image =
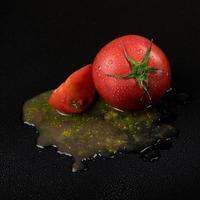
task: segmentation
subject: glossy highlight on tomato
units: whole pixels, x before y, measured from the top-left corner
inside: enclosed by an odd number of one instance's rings
[[[113,40],[104,46],[97,54],[93,63],[92,70],[93,78],[96,89],[100,95],[107,103],[116,108],[124,110],[132,110],[144,108],[159,101],[169,88],[171,80],[171,73],[169,61],[164,52],[150,40],[144,37],[137,35],[126,35]]]

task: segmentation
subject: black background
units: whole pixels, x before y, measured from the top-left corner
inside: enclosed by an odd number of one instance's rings
[[[13,3],[7,1],[7,5],[1,5],[0,28],[0,133],[0,199],[94,199],[143,199],[183,199],[188,198],[193,199],[194,195],[199,193],[200,185],[200,103],[199,80],[200,30],[200,9],[196,1],[176,1],[172,2],[166,1],[86,1],[74,0],[70,3],[66,1],[43,2],[27,1],[23,3]],[[56,87],[73,71],[86,64],[91,63],[95,55],[101,47],[109,41],[124,34],[139,34],[153,39],[166,53],[170,59],[173,73],[173,88],[178,91],[187,92],[192,95],[192,103],[182,107],[175,126],[180,130],[180,136],[170,150],[163,151],[161,159],[154,163],[143,162],[136,154],[130,154],[120,155],[116,158],[105,161],[101,159],[89,163],[89,171],[81,173],[71,173],[70,167],[72,163],[71,158],[57,154],[55,148],[48,148],[42,151],[35,146],[37,135],[33,128],[23,125],[21,118],[21,111],[24,101],[39,93]]]

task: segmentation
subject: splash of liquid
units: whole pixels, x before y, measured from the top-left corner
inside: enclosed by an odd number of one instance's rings
[[[33,125],[35,126],[39,133],[37,141],[38,146],[43,147],[52,145],[57,147],[58,152],[73,156],[74,160],[72,168],[73,172],[84,169],[83,160],[91,159],[99,155],[105,157],[112,157],[119,152],[140,152],[142,156],[145,160],[156,160],[159,156],[159,144],[165,143],[176,134],[175,128],[170,125],[160,123],[159,120],[160,114],[154,106],[143,110],[131,112],[122,112],[111,107],[105,103],[100,99],[96,100],[95,102],[88,111],[81,114],[72,114],[62,115],[48,105],[47,101],[52,91],[47,91],[27,101],[23,107],[23,119],[26,124]]]

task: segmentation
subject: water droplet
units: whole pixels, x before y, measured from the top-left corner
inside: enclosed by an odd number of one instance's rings
[[[140,151],[141,158],[145,161],[149,161],[152,162],[159,159],[160,157],[160,152],[158,148],[156,148],[152,145],[153,146],[149,146]]]
[[[142,49],[138,49],[137,52],[138,56],[139,55],[143,54],[143,50]]]
[[[96,74],[98,75],[96,76],[101,77],[101,74],[99,73]]]
[[[111,65],[113,64],[113,60],[109,59],[111,60],[108,60],[108,64]]]

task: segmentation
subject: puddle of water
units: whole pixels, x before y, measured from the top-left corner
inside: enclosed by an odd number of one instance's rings
[[[177,135],[177,130],[172,126],[168,124],[164,124],[162,118],[165,118],[164,122],[171,118],[170,114],[164,111],[163,105],[158,106],[158,108],[152,106],[143,110],[131,112],[122,112],[111,107],[105,103],[101,99],[97,99],[91,108],[82,114],[72,114],[62,115],[48,105],[48,99],[52,91],[47,91],[25,102],[23,109],[23,117],[24,123],[35,126],[39,133],[37,141],[37,146],[41,147],[50,146],[56,146],[59,153],[73,156],[74,162],[71,170],[74,172],[85,169],[83,161],[95,158],[97,155],[105,157],[112,157],[119,152],[138,152],[144,160],[152,161],[157,160],[160,156],[160,149],[170,148],[172,140],[170,139]]]

